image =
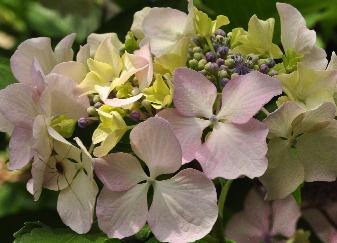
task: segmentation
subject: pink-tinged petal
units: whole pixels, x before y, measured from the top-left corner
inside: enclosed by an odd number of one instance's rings
[[[268,138],[269,137],[270,138],[281,137],[286,138],[291,135],[292,129],[292,124],[295,119],[296,118],[301,114],[305,112],[305,110],[296,103],[294,102],[287,102],[284,104],[278,109],[269,115],[264,121],[264,123],[268,126],[269,130]]]
[[[304,113],[298,118],[296,118],[300,121],[294,121],[293,126],[294,126],[293,131],[295,135],[297,135],[317,130],[324,127],[328,125],[330,121],[334,120],[336,112],[335,104],[329,103],[331,102],[326,102],[321,105],[315,109],[311,110],[308,111]]]
[[[142,39],[144,38],[143,27],[143,22],[146,16],[147,16],[151,9],[150,7],[146,7],[141,10],[136,12],[134,15],[133,21],[132,25],[130,29],[133,33],[138,39]]]
[[[260,194],[256,189],[252,189],[248,194],[245,200],[244,205],[244,210],[234,215],[229,221],[226,227],[225,233],[228,239],[234,240],[238,243],[257,243],[261,242],[264,238],[265,234],[269,234],[270,217],[270,209],[269,202],[263,200],[263,195]]]
[[[163,110],[156,115],[163,118],[169,122],[171,127],[181,146],[183,155],[182,158],[183,163],[187,163],[195,159],[195,153],[199,150],[202,143],[201,139],[203,131],[211,124],[210,121],[192,117],[184,117],[178,114],[177,110],[172,108],[168,108]]]
[[[79,62],[71,61],[67,61],[69,62],[63,62],[58,64],[52,69],[51,73],[54,73],[65,76],[79,84],[83,81],[87,73],[88,73],[88,69],[86,65]]]
[[[16,126],[30,128],[28,127],[32,127],[35,117],[38,113],[38,109],[37,104],[33,101],[34,94],[31,88],[23,84],[13,84],[8,86],[4,89],[0,91],[0,111],[4,116],[8,120],[14,125]]]
[[[268,167],[266,172],[260,179],[260,180],[267,190],[267,198],[271,200],[279,199],[283,199],[289,195],[303,182],[304,178],[304,170],[303,165],[295,154],[293,150],[289,145],[288,141],[284,140],[278,139],[276,143],[274,139],[268,145],[268,158],[269,162],[272,166]]]
[[[271,228],[272,235],[280,235],[288,237],[290,237],[295,233],[296,229],[297,222],[301,215],[300,209],[295,200],[293,196],[289,196],[285,199],[281,200],[277,200],[272,203],[272,216],[273,214],[272,230]]]
[[[39,98],[45,87],[45,75],[37,59],[35,58],[34,58],[32,66],[31,75],[32,79],[32,83],[30,85],[34,91],[36,95],[34,100],[37,101]]]
[[[202,117],[209,118],[213,115],[213,105],[215,101],[217,94],[216,87],[203,75],[193,70],[186,68],[179,68],[175,70],[173,82],[175,88],[174,99],[174,103],[177,110],[181,115],[188,116],[198,116]]]
[[[313,229],[316,234],[322,242],[331,243],[336,243],[337,237],[337,230],[331,225],[327,219],[319,210],[315,209],[308,209],[303,211],[303,218],[308,222]]]
[[[180,38],[184,35],[187,18],[187,14],[181,11],[175,9],[169,8],[152,8],[144,19],[143,22],[144,37],[150,41],[151,52],[158,57],[166,53],[172,49]]]
[[[74,53],[72,49],[72,46],[74,42],[76,37],[76,33],[71,33],[73,34],[70,34],[65,37],[56,45],[54,55],[55,53],[55,58],[57,63],[72,61]]]
[[[254,119],[252,119],[245,124],[218,123],[208,137],[205,143],[201,146],[200,150],[196,153],[196,158],[200,163],[206,175],[210,178],[222,177],[228,179],[234,179],[244,175],[252,178],[261,176],[267,170],[267,161],[266,157],[267,149],[266,138],[268,131],[267,127],[262,123]]]
[[[47,86],[42,95],[40,101],[42,105],[44,111],[48,116],[52,116],[65,115],[68,117],[76,120],[82,117],[87,117],[87,109],[89,106],[89,100],[87,96],[79,96],[79,91],[77,87],[75,82],[65,77],[58,74],[49,74],[46,78]],[[67,86],[67,89],[63,88]]]
[[[98,177],[103,183],[106,187],[113,191],[123,191],[127,190],[138,183],[142,181],[147,179],[147,176],[144,172],[137,158],[130,154],[119,152],[121,153],[113,153],[101,158],[95,159],[95,172]]]
[[[152,81],[153,77],[153,63],[149,44],[147,44],[134,52],[133,65],[138,69],[143,68],[144,64],[148,66],[147,68],[140,71],[135,74],[136,77],[138,81],[140,90],[142,90],[145,88],[149,87]],[[138,61],[137,59],[138,56]]]
[[[103,187],[97,201],[96,212],[97,215],[99,228],[111,238],[119,238],[119,239],[134,235],[136,233],[145,225],[148,215],[147,194],[149,186],[147,183],[136,185],[127,191],[121,192],[116,192],[110,191],[107,187]]]
[[[168,180],[154,182],[154,192],[153,201],[149,213],[148,223],[153,233],[157,239],[163,242],[193,242],[202,238],[210,232],[218,216],[218,210],[216,201],[216,191],[213,184],[202,172],[192,169],[184,169],[172,178]]]
[[[220,119],[224,119],[229,120],[235,123],[240,123],[240,124],[248,122],[261,108],[265,104],[269,102],[273,97],[282,93],[282,90],[280,82],[274,78],[256,71],[250,73],[245,75],[242,75],[230,80],[222,92],[222,106],[217,116]]]
[[[61,191],[58,198],[57,206],[57,210],[64,224],[68,226],[77,233],[82,234],[87,233],[91,228],[93,221],[93,217],[96,199],[98,188],[94,180],[92,180],[81,170],[69,187]]]
[[[47,160],[44,160],[37,155],[34,156],[34,161],[32,164],[31,175],[32,173],[32,185],[30,185],[30,191],[32,195],[33,193],[34,199],[34,201],[37,201],[39,199],[42,192],[44,178],[44,174],[46,166]]]
[[[299,137],[297,144],[296,144],[298,156],[304,166],[305,177],[305,181],[311,182],[314,181],[335,181],[337,174],[337,120],[333,120],[324,128],[310,133],[306,133]]]
[[[292,49],[298,52],[302,50],[297,48],[304,48],[311,49],[315,44],[316,40],[316,36],[315,31],[311,31],[306,28],[306,23],[304,18],[298,10],[289,4],[283,3],[277,3],[276,6],[280,17],[281,25],[281,39],[284,49]],[[302,42],[302,46],[299,46],[300,42],[296,39],[299,38]]]
[[[32,133],[32,129],[30,128],[25,128],[15,127],[11,136],[10,142],[9,145],[9,158],[10,162],[8,166],[9,170],[15,170],[23,168],[26,165],[30,162],[33,157],[32,145],[33,145]]]
[[[121,99],[117,98],[109,99],[104,100],[104,103],[110,106],[115,107],[121,107],[129,105],[139,100],[143,97],[143,93],[140,93],[140,94],[133,96],[129,98]]]
[[[45,75],[50,72],[50,71],[56,63],[53,51],[51,47],[51,42],[49,38],[43,37],[35,38],[29,39],[20,44],[15,52],[11,58],[10,63],[11,61],[11,68],[16,79],[23,83],[25,83],[29,85],[33,83],[34,81],[31,76],[31,72],[34,58],[36,58],[40,65]]]
[[[130,137],[131,146],[136,155],[145,162],[149,169],[151,178],[154,178],[162,174],[168,174],[176,172],[181,167],[182,155],[181,147],[168,122],[162,118],[154,117],[155,118],[150,118],[136,126],[131,132]]]
[[[14,128],[13,124],[5,118],[3,114],[0,111],[0,131],[3,132],[4,132],[10,135],[12,132]]]

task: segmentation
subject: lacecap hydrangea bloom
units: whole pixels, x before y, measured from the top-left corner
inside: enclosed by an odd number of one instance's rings
[[[110,238],[139,240],[138,232],[148,232],[145,242],[156,239],[162,242],[193,242],[201,239],[206,242],[220,242],[231,240],[238,242],[309,242],[310,232],[297,223],[301,217],[311,225],[319,238],[327,242],[335,242],[337,229],[335,220],[337,199],[331,199],[328,204],[309,204],[301,196],[311,184],[323,181],[332,183],[337,177],[337,148],[336,105],[337,59],[334,52],[328,62],[326,51],[317,44],[316,31],[308,29],[304,18],[297,9],[286,3],[276,3],[281,25],[280,46],[275,37],[275,19],[271,18],[264,20],[253,14],[246,26],[230,26],[230,19],[223,15],[212,18],[188,1],[187,13],[171,8],[145,8],[135,13],[131,28],[122,43],[116,33],[90,34],[76,55],[72,49],[76,35],[68,35],[53,48],[50,39],[43,37],[26,40],[17,49],[11,59],[12,71],[18,82],[0,91],[0,130],[10,135],[8,168],[12,170],[30,171],[31,177],[27,183],[27,189],[37,201],[44,189],[58,192],[57,210],[63,223],[79,234],[87,234],[94,225]],[[238,188],[246,176],[250,189],[247,195],[229,189],[233,183]],[[246,198],[242,212],[232,204],[239,205],[237,197]],[[321,196],[320,202],[328,197]]]

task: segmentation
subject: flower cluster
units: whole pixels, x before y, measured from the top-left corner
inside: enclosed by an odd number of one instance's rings
[[[0,130],[11,135],[8,167],[12,170],[31,170],[31,178],[27,184],[27,190],[38,200],[44,188],[59,192],[57,210],[63,222],[77,233],[83,234],[89,232],[96,216],[100,229],[113,239],[133,236],[147,224],[156,238],[163,242],[192,242],[207,236],[217,222],[223,220],[223,203],[228,184],[241,177],[258,178],[259,184],[248,193],[243,211],[234,215],[222,230],[227,238],[239,242],[272,242],[280,238],[292,242],[307,237],[304,231],[296,231],[296,224],[301,215],[301,210],[292,195],[299,192],[308,182],[337,180],[337,135],[336,108],[337,56],[333,53],[329,64],[324,50],[317,46],[315,31],[308,29],[302,15],[290,4],[276,3],[281,22],[281,47],[273,43],[275,19],[261,20],[255,15],[250,18],[247,30],[243,28],[228,29],[229,19],[221,14],[214,20],[188,2],[188,13],[169,8],[145,8],[135,14],[133,23],[123,44],[115,33],[91,34],[74,58],[72,46],[76,36],[71,33],[52,48],[50,39],[42,37],[26,40],[17,49],[11,59],[12,71],[18,82],[0,91]],[[337,229],[328,232],[317,231],[323,241],[336,242]],[[305,210],[304,216],[310,222],[315,216],[325,218],[317,211]],[[218,200],[216,187],[223,186]],[[337,218],[337,211],[330,210],[333,218]]]

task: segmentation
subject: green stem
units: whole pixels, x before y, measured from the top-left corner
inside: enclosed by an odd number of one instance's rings
[[[232,180],[227,180],[224,184],[222,188],[218,202],[219,214],[221,218],[222,220],[223,218],[223,213],[226,200],[228,193],[229,190],[232,183]]]
[[[207,36],[206,39],[208,45],[213,53],[215,54],[215,50],[211,42],[210,37]]]

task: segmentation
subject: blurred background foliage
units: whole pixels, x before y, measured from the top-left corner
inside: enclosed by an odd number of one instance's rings
[[[15,81],[10,71],[9,64],[9,59],[19,43],[28,38],[43,36],[51,37],[55,44],[67,34],[74,32],[78,33],[75,48],[78,49],[79,45],[85,42],[87,35],[93,32],[101,33],[106,32],[116,32],[122,41],[132,22],[134,13],[146,6],[168,6],[186,11],[187,7],[186,0],[0,0],[0,89]],[[45,192],[39,202],[35,202],[25,189],[25,182],[29,176],[29,173],[8,172],[6,169],[8,137],[0,132],[0,242],[13,242],[13,233],[22,227],[26,221],[33,221],[40,220],[51,226],[63,226],[55,210],[57,193]],[[247,28],[247,24],[250,17],[255,14],[263,20],[273,16],[276,20],[275,31],[275,42],[279,42],[280,31],[279,22],[275,5],[276,0],[195,0],[195,5],[213,17],[220,13],[226,15],[231,19],[231,24],[225,27],[229,30],[235,27],[242,27]],[[310,28],[314,28],[318,33],[320,44],[327,49],[328,55],[337,48],[337,0],[285,0],[300,10],[305,17]],[[244,192],[248,190],[249,182],[240,180],[234,184],[228,197],[234,199],[229,202],[235,208],[240,209],[245,193],[234,193],[238,190]],[[45,226],[28,224],[18,236],[27,229],[37,227],[37,231]],[[65,241],[73,235],[68,232],[63,239],[57,238],[56,242]],[[26,239],[22,239],[15,242],[31,242]],[[98,242],[106,242],[97,235]],[[54,232],[49,229],[49,236],[53,236]],[[87,242],[80,237],[78,242]]]

